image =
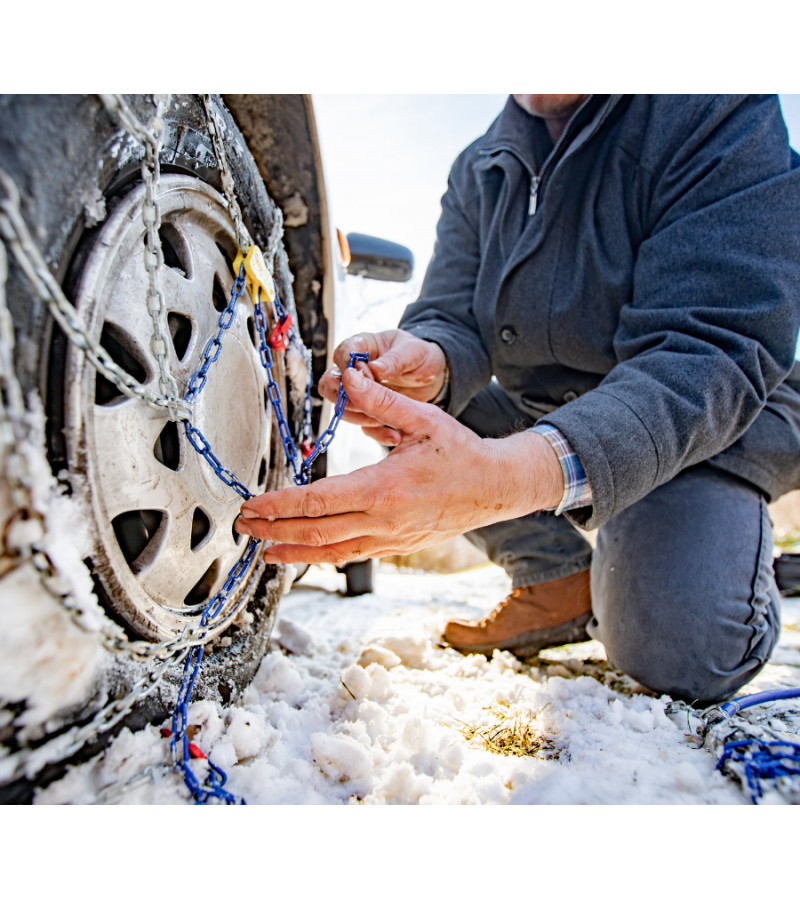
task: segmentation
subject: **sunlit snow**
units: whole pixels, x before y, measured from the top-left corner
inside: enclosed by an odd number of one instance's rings
[[[468,657],[437,645],[442,625],[449,616],[476,616],[490,609],[510,588],[504,572],[492,566],[458,575],[404,574],[385,566],[378,574],[376,594],[355,598],[342,597],[344,578],[333,571],[313,568],[283,601],[271,649],[240,704],[223,709],[206,700],[190,706],[193,741],[229,774],[228,788],[252,804],[358,803],[489,804],[523,803],[747,803],[739,787],[714,770],[715,759],[684,732],[698,721],[672,720],[664,714],[668,698],[652,696],[604,664],[602,645],[593,642],[547,651],[538,666],[523,666],[509,653]],[[102,757],[75,769],[37,795],[38,803],[92,803],[104,787],[132,778],[146,766],[168,762],[168,743],[154,725],[134,735],[124,730]],[[794,626],[800,616],[800,602],[785,602],[783,639],[771,662],[748,690],[800,684],[800,635]],[[544,749],[531,756],[503,755],[489,751],[479,737],[468,742],[467,736],[502,722],[503,716],[525,722],[541,732]],[[123,795],[122,803],[188,803],[188,792],[177,774],[159,770],[154,779]]]

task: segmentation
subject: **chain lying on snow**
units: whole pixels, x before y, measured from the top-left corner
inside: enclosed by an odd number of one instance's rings
[[[110,785],[98,792],[93,805],[114,805],[127,794],[148,782],[155,783],[157,774],[165,775],[174,773],[174,767],[166,764],[153,764],[145,768],[127,781]]]
[[[739,782],[754,804],[758,804],[767,789],[775,790],[791,803],[800,803],[800,710],[796,707],[756,709],[763,705],[800,697],[800,688],[747,695],[697,712],[682,701],[673,701],[665,711],[668,716],[681,722],[684,714],[690,732],[702,742],[702,746],[717,758],[717,769],[727,776]]]
[[[299,485],[309,482],[312,461],[329,446],[343,413],[347,398],[342,385],[330,425],[313,448],[306,446],[311,432],[310,356],[276,294],[273,281],[274,261],[283,233],[283,217],[277,206],[267,248],[268,296],[275,303],[277,321],[268,342],[261,296],[266,280],[262,269],[264,260],[247,235],[225,155],[220,123],[209,94],[201,97],[243,260],[236,274],[230,302],[219,318],[219,330],[206,347],[200,368],[190,381],[184,400],[177,399],[177,385],[169,369],[166,339],[166,304],[158,280],[163,256],[159,241],[160,215],[157,198],[160,171],[158,162],[169,95],[155,95],[156,113],[147,125],[141,124],[120,95],[100,95],[106,107],[146,149],[141,173],[147,190],[143,213],[146,231],[145,265],[148,272],[148,309],[154,322],[151,348],[159,363],[159,394],[145,388],[120,368],[89,334],[47,268],[20,215],[18,190],[9,176],[0,169],[0,179],[7,196],[0,204],[0,229],[25,275],[72,343],[81,349],[96,369],[128,396],[168,412],[171,420],[183,420],[189,442],[205,458],[220,479],[246,499],[253,495],[215,456],[207,440],[190,422],[192,406],[206,383],[208,371],[219,356],[222,336],[233,322],[236,304],[247,283],[253,296],[260,339],[260,357],[268,376],[268,396],[279,423],[283,444]],[[136,682],[128,695],[104,706],[87,724],[74,728],[34,749],[27,748],[0,760],[0,781],[8,781],[22,772],[31,777],[48,763],[70,757],[89,741],[119,724],[134,704],[156,689],[168,667],[185,660],[183,679],[173,720],[171,747],[174,769],[180,769],[195,801],[203,803],[214,797],[229,803],[238,802],[224,787],[226,774],[211,762],[202,788],[189,765],[190,755],[186,729],[188,704],[211,626],[249,569],[259,542],[251,538],[244,552],[229,573],[222,589],[210,600],[196,628],[187,627],[179,637],[156,644],[145,641],[130,641],[110,623],[89,628],[69,588],[42,546],[44,516],[35,509],[23,446],[27,435],[24,425],[25,405],[13,365],[14,331],[4,294],[7,274],[5,247],[0,260],[0,434],[12,498],[17,509],[3,532],[3,566],[0,577],[30,558],[44,586],[82,629],[96,634],[108,650],[141,659],[159,658],[162,664]],[[284,416],[278,386],[273,377],[270,348],[286,350],[288,340],[299,346],[308,371],[303,414],[303,464],[298,468],[299,455]],[[150,776],[156,767],[149,767],[129,782],[106,789],[100,802],[111,802]],[[13,544],[7,540],[11,525],[34,520],[39,527],[27,530],[27,538]],[[243,599],[217,627],[233,620],[243,604]],[[351,354],[350,365],[369,359],[366,354]],[[255,574],[260,578],[263,561]]]

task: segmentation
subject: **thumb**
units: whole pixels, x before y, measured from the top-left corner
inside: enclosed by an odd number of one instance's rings
[[[425,343],[421,341],[413,341],[393,347],[369,363],[370,369],[379,381],[385,382],[394,380],[425,366],[427,359],[427,349]]]
[[[426,414],[430,409],[428,405],[410,399],[367,378],[354,367],[346,370],[343,376],[344,386],[348,396],[348,405],[385,425],[404,433],[413,433],[428,423]]]

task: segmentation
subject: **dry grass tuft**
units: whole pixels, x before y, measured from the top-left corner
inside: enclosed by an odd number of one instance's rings
[[[558,759],[559,751],[555,745],[534,723],[537,717],[550,703],[535,714],[517,709],[512,709],[508,704],[501,702],[497,706],[484,708],[497,720],[493,723],[474,726],[461,722],[462,728],[456,728],[469,743],[500,755],[524,757],[531,756],[546,759]]]

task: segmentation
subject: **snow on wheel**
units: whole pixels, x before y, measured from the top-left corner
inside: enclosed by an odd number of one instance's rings
[[[72,345],[67,358],[65,420],[70,471],[83,473],[95,525],[96,547],[91,558],[104,598],[131,629],[156,641],[175,636],[198,621],[207,600],[218,591],[243,550],[244,541],[233,529],[242,499],[222,481],[190,445],[180,422],[171,422],[166,414],[125,396],[87,361],[86,356]],[[203,352],[229,299],[233,280],[230,261],[236,250],[236,236],[222,197],[202,181],[182,175],[165,175],[161,182],[161,241],[165,259],[160,278],[167,301],[171,346],[167,347],[170,368],[182,392],[201,363]],[[95,336],[123,368],[145,385],[156,386],[159,370],[151,347],[152,322],[146,306],[144,186],[140,184],[124,197],[102,229],[85,264],[76,297],[76,308]],[[271,412],[266,401],[266,378],[256,350],[252,300],[246,295],[238,303],[233,323],[222,339],[223,347],[194,410],[193,423],[203,432],[219,459],[254,493],[275,488],[278,475],[271,447]],[[254,587],[246,582],[231,595],[213,626],[212,637],[226,628]]]
[[[44,410],[45,448],[36,437],[39,472],[58,476],[91,536],[70,552],[83,580],[83,599],[102,620],[104,653],[96,630],[81,631],[42,585],[35,567],[2,557],[5,594],[26,590],[0,624],[4,656],[13,660],[14,680],[0,683],[0,795],[5,803],[29,800],[33,789],[63,775],[65,765],[92,757],[124,726],[135,730],[172,714],[183,675],[177,650],[152,653],[110,646],[107,638],[147,649],[172,648],[199,620],[249,546],[232,528],[242,500],[189,444],[182,423],[170,421],[168,412],[122,394],[114,380],[98,373],[54,319],[52,309],[10,249],[2,286],[15,335],[14,375],[36,418]],[[157,195],[163,263],[157,276],[167,307],[166,359],[182,397],[232,295],[232,262],[245,237],[260,248],[274,248],[274,281],[304,343],[312,348],[314,378],[318,379],[329,358],[333,309],[332,261],[320,160],[309,99],[301,96],[233,95],[229,98],[176,95],[163,102]],[[0,200],[13,203],[39,259],[86,332],[145,393],[163,396],[163,370],[157,361],[146,268],[144,145],[99,96],[28,96],[0,97],[0,167],[5,175]],[[279,488],[288,477],[275,412],[269,405],[253,319],[253,298],[243,292],[191,419],[220,461],[253,493]],[[265,653],[284,583],[282,570],[265,564],[256,553],[201,637],[206,649],[192,698],[229,702],[248,686]],[[305,387],[287,378],[282,353],[274,352],[272,374],[293,433],[303,425]],[[132,120],[147,124],[158,98],[139,94],[124,101]],[[0,524],[23,521],[4,479],[0,479]],[[48,750],[54,738],[76,730],[89,735],[67,754]],[[281,243],[278,203],[297,205],[303,197],[305,214],[285,223],[288,230]],[[311,410],[312,436],[324,428],[326,412],[316,397]],[[47,679],[41,673],[36,634],[46,634]],[[47,752],[41,764],[14,763],[39,748]],[[108,727],[94,729],[98,715]],[[325,474],[323,457],[314,474]]]

